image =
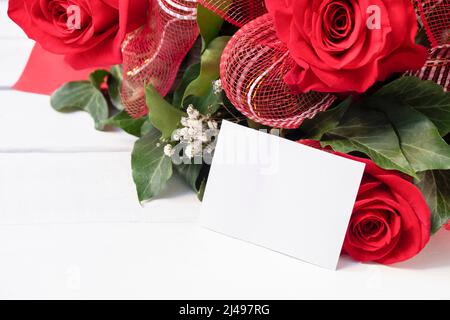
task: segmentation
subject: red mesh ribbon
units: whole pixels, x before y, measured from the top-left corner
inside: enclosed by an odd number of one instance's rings
[[[450,92],[450,45],[442,45],[444,46],[439,46],[431,50],[429,58],[423,68],[417,71],[413,71],[408,73],[408,75],[416,76],[423,80],[430,80],[435,82],[443,87],[445,91]]]
[[[235,107],[247,117],[259,123],[274,127],[291,128],[297,128],[305,118],[312,118],[319,112],[327,109],[335,99],[333,95],[319,93],[293,94],[283,79],[295,64],[294,60],[290,57],[288,49],[278,38],[271,17],[267,14],[247,24],[235,34],[227,46],[223,54],[221,64],[221,75],[222,85],[228,97]]]
[[[427,35],[433,47],[445,44],[450,44],[450,0],[412,0],[415,2],[416,10],[418,11],[420,19],[427,33]]]
[[[122,91],[122,99],[127,112],[134,117],[144,116],[148,111],[145,102],[144,83],[152,84],[161,95],[165,96],[172,86],[177,74],[180,64],[193,45],[198,35],[198,29],[196,21],[196,14],[197,0],[148,0],[151,2],[149,16],[147,23],[144,27],[128,35],[123,44],[123,57],[124,79]]]
[[[257,122],[276,127],[293,128],[298,127],[305,118],[312,118],[315,114],[328,108],[336,98],[331,95],[316,93],[293,95],[283,80],[284,75],[296,64],[290,57],[288,49],[278,40],[271,18],[267,15],[262,15],[266,12],[264,0],[198,0],[203,5],[237,26],[244,26],[232,39],[224,52],[221,65],[221,78],[224,89],[231,101],[243,114]],[[150,0],[151,10],[147,24],[141,29],[129,35],[123,44],[124,70],[123,101],[128,112],[136,118],[147,113],[144,98],[143,83],[152,83],[162,95],[166,95],[170,89],[183,59],[194,43],[198,35],[198,28],[195,21],[197,0]],[[413,0],[416,5],[417,10],[433,46],[449,43],[449,0]],[[432,57],[424,69],[429,68],[431,63],[438,64],[430,68],[441,72],[440,62]],[[424,77],[433,77],[437,71],[422,71]],[[442,85],[448,89],[448,81]],[[442,77],[448,75],[443,71]]]
[[[205,7],[213,11],[222,17],[229,22],[239,27],[241,27],[247,23],[268,12],[267,11],[265,5],[264,0],[199,0],[199,3]]]

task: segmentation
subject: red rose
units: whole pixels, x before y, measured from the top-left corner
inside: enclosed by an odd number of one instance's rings
[[[343,251],[350,255],[353,259],[364,262],[373,261],[384,264],[390,264],[400,262],[413,257],[423,249],[429,240],[430,236],[430,210],[419,189],[399,173],[382,169],[370,160],[336,152],[330,151],[343,157],[362,162],[366,164],[365,171],[350,221],[343,247]],[[299,142],[313,147],[320,148],[318,141],[305,140]]]
[[[46,50],[53,53],[65,55],[66,61],[73,67],[77,69],[118,64],[122,62],[120,47],[125,35],[143,24],[145,20],[148,4],[148,0],[9,0],[8,14],[25,32],[30,38],[35,40]]]
[[[274,20],[278,36],[287,45],[291,55],[298,65],[286,75],[285,81],[297,91],[306,92],[312,90],[322,92],[346,92],[351,91],[364,92],[377,81],[385,80],[392,73],[422,68],[426,60],[427,52],[425,48],[415,44],[417,25],[416,17],[411,0],[265,0],[269,12]]]

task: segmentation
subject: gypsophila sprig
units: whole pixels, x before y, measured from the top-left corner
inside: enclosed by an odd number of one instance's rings
[[[166,156],[172,157],[175,155],[179,155],[180,151],[183,150],[183,156],[189,159],[196,157],[201,156],[205,153],[212,154],[214,150],[215,137],[216,137],[219,131],[217,122],[209,117],[202,115],[199,111],[195,109],[193,105],[189,105],[187,109],[187,117],[181,117],[181,123],[182,127],[174,131],[172,135],[172,141],[177,143],[177,145],[167,144],[164,148],[164,152]]]
[[[213,91],[215,95],[220,95],[222,93],[223,89],[221,80],[220,79],[218,80],[213,81]]]

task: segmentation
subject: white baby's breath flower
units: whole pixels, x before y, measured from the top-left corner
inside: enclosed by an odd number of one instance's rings
[[[200,116],[200,114],[198,110],[194,109],[193,105],[189,105],[187,109],[187,112],[189,119],[193,120],[197,120]]]
[[[219,79],[220,80],[213,81],[213,92],[216,96],[217,95],[221,94],[223,90],[221,80]]]
[[[180,141],[181,137],[181,133],[180,130],[175,130],[172,135],[172,140],[175,141]]]
[[[188,121],[190,120],[186,117],[182,117],[180,122],[183,127],[184,125],[184,127],[188,126]]]
[[[186,111],[187,113],[187,117],[182,117],[181,122],[182,128],[176,130],[172,136],[172,141],[179,141],[184,147],[184,156],[185,156],[191,159],[198,156],[201,156],[203,151],[203,147],[209,144],[208,153],[212,153],[215,147],[211,146],[212,139],[218,132],[218,123],[207,116],[202,115],[193,105],[189,105]],[[173,148],[167,147],[166,145],[165,152],[167,154],[174,154]]]
[[[174,151],[172,145],[168,144],[164,147],[164,154],[169,157],[171,157],[173,155]]]
[[[207,123],[209,129],[217,129],[218,127],[218,125],[216,121],[211,120],[210,119]]]

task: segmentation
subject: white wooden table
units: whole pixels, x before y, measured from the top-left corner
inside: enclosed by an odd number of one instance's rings
[[[195,223],[201,206],[193,194],[179,181],[175,180],[166,191],[162,198],[150,203],[143,208],[138,205],[131,177],[129,158],[134,138],[122,133],[102,133],[94,130],[91,119],[85,113],[59,114],[51,109],[46,96],[16,92],[8,89],[18,77],[33,44],[6,18],[6,1],[0,1],[0,298],[95,298],[224,299],[381,298],[450,298],[450,232],[440,232],[422,253],[410,261],[391,267],[356,263],[345,257],[341,259],[338,272],[328,271],[250,244],[231,239],[201,228]]]

